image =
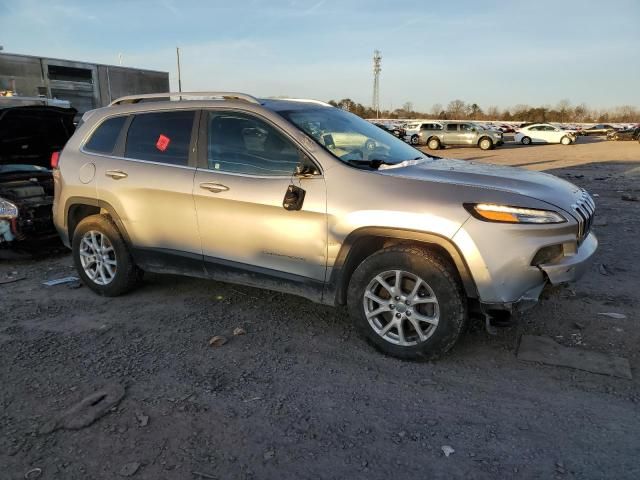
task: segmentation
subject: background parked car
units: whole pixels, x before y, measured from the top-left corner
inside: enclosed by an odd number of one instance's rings
[[[52,153],[62,149],[75,130],[73,120],[77,110],[70,108],[32,105],[4,108],[0,108],[0,245],[4,246],[14,244],[19,241],[39,240],[47,237],[55,237],[55,229],[52,221],[53,181],[50,165]]]
[[[608,140],[618,141],[633,140],[638,140],[640,137],[640,126],[635,128],[628,129],[617,131],[610,132],[606,135]]]
[[[580,135],[606,135],[610,132],[617,131],[615,127],[609,124],[598,124],[590,127],[584,128],[580,131]]]
[[[405,126],[406,133],[404,139],[413,145],[417,145],[421,143],[421,139],[420,132],[424,130],[442,130],[442,124],[437,122],[419,122],[415,123],[410,123]]]
[[[576,141],[576,131],[564,130],[558,127],[548,124],[534,124],[520,129],[515,136],[515,141],[526,145],[533,143],[560,143],[564,145],[570,145]]]
[[[404,139],[406,135],[406,130],[400,126],[377,123],[374,122],[374,126],[375,125],[401,139]]]
[[[471,122],[442,122],[438,129],[424,129],[419,132],[419,143],[425,144],[432,150],[436,150],[443,147],[450,146],[476,146],[484,150],[488,150],[503,144],[502,132],[492,130],[487,130]]]

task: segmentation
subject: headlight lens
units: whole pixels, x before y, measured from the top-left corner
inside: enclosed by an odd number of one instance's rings
[[[18,209],[16,205],[6,199],[0,198],[0,219],[13,219],[17,218],[18,214]]]
[[[465,207],[474,217],[484,221],[506,223],[543,224],[550,224],[563,223],[567,221],[563,216],[554,211],[524,208],[502,205],[479,203],[481,204],[465,204]]]

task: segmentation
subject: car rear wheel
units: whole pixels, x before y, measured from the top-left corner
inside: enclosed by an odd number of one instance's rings
[[[479,142],[479,146],[481,150],[489,150],[493,147],[493,143],[491,139],[484,137],[486,138],[482,138]]]
[[[563,145],[569,145],[572,143],[571,139],[567,136],[563,136],[561,139],[560,143]]]
[[[413,135],[410,139],[410,143],[413,145],[418,145],[419,143],[419,136],[417,135]]]
[[[84,284],[98,294],[106,296],[118,296],[131,290],[140,282],[143,272],[135,264],[120,233],[111,218],[105,215],[92,215],[82,220],[76,228],[73,235],[72,248],[73,257],[76,268]]]
[[[439,139],[435,138],[431,138],[428,143],[428,148],[432,150],[436,150],[440,149],[441,145]]]
[[[521,139],[521,143],[524,145],[528,145],[531,144],[531,138],[526,136]]]
[[[349,282],[348,303],[350,314],[357,327],[369,342],[382,352],[403,359],[435,359],[451,349],[462,333],[466,318],[466,304],[462,289],[454,272],[447,262],[427,250],[406,246],[398,246],[384,249],[370,256],[359,265]]]

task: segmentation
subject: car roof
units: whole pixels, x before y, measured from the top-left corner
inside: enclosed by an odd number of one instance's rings
[[[125,97],[115,100],[108,106],[88,111],[83,115],[82,122],[87,121],[91,118],[98,119],[117,114],[124,114],[163,110],[197,109],[218,106],[241,107],[247,110],[257,112],[264,109],[276,112],[287,110],[308,110],[312,108],[336,108],[329,104],[311,99],[295,99],[291,98],[283,99],[259,99],[249,95],[232,92],[167,92],[167,93],[135,95]]]

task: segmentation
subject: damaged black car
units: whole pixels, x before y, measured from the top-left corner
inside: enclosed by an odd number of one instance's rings
[[[52,221],[53,183],[51,163],[73,133],[75,128],[73,121],[77,111],[72,108],[32,105],[0,108],[0,247],[11,246],[30,243],[56,237],[56,232]]]

